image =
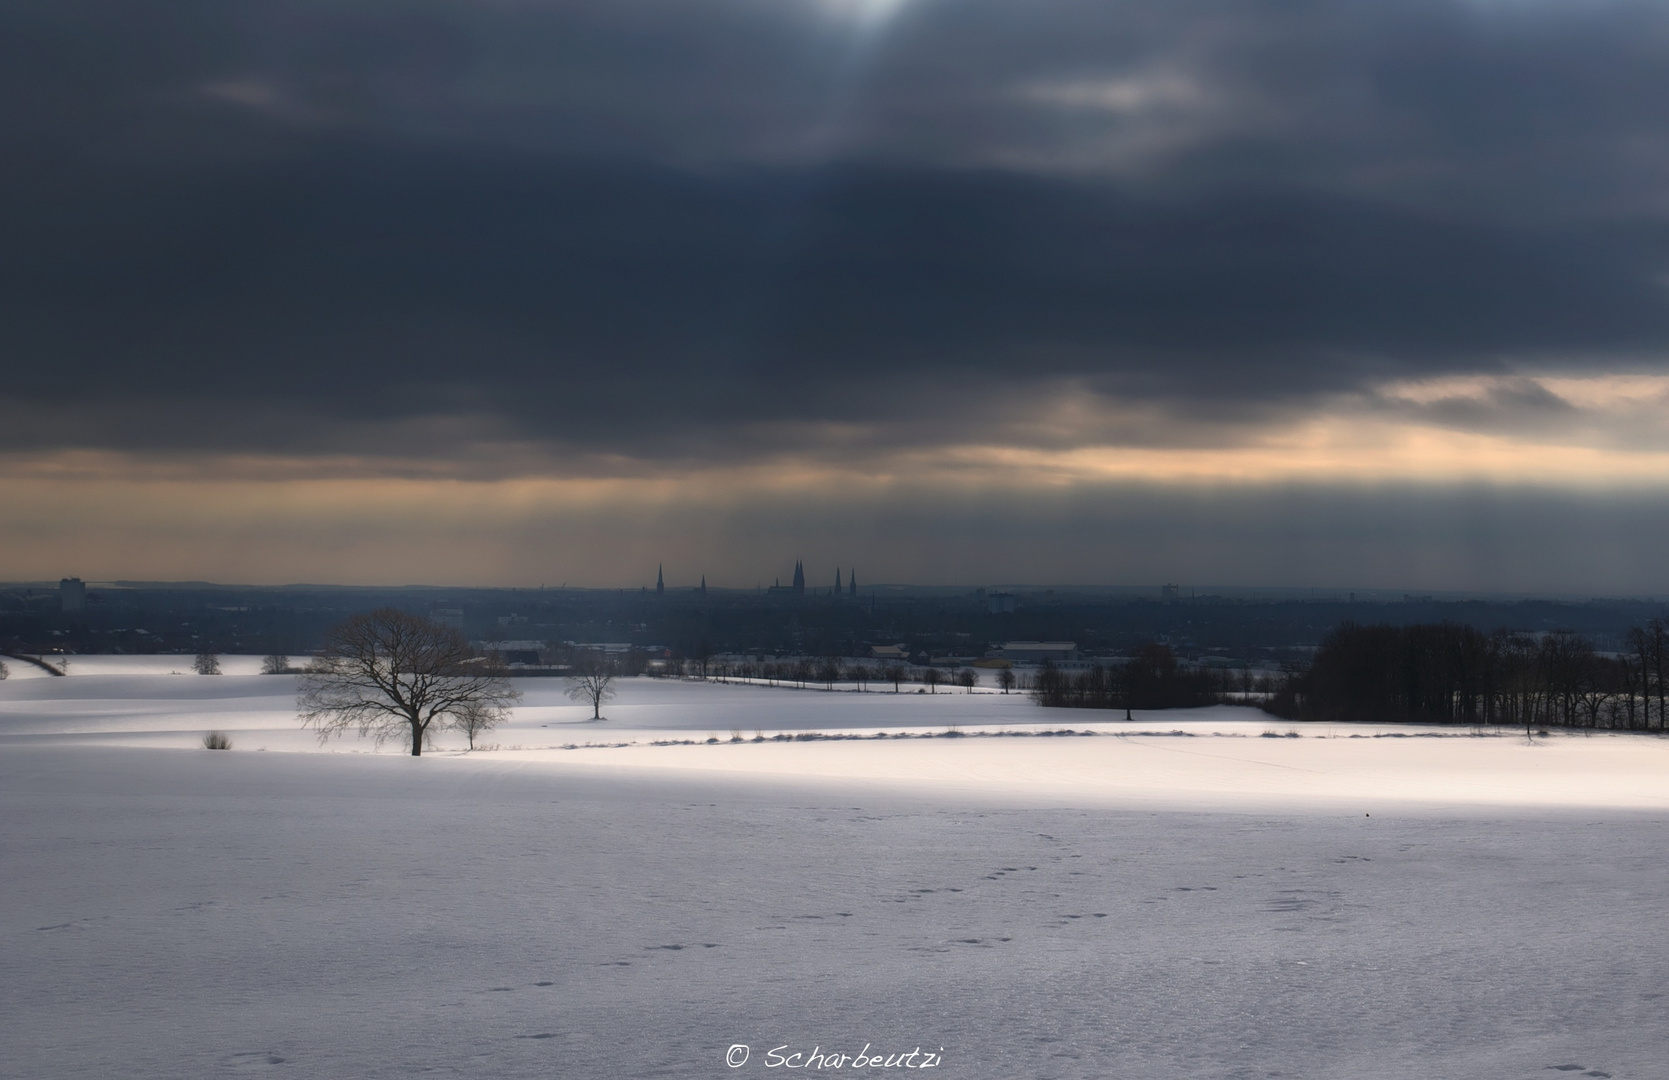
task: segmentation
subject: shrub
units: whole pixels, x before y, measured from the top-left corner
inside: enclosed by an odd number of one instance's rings
[[[231,739],[225,732],[211,731],[204,736],[203,743],[204,748],[212,750],[230,750],[233,744]]]

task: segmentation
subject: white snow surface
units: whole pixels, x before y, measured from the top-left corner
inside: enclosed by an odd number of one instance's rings
[[[421,758],[351,737],[322,744],[294,719],[294,677],[258,675],[259,657],[222,657],[225,676],[191,675],[191,657],[72,657],[69,677],[11,677],[0,695],[0,1077],[207,1077],[252,1072],[298,1077],[681,1077],[922,1074],[950,1077],[1669,1077],[1666,825],[1669,821],[1669,741],[1649,736],[1492,733],[1406,727],[1292,725],[1240,708],[1121,715],[1037,708],[1019,695],[862,693],[631,679],[595,723],[558,680],[518,679],[525,703],[475,754],[449,734]],[[931,1073],[896,1059],[917,1047],[943,1056]],[[200,748],[207,730],[231,734],[230,753]],[[895,1067],[857,1068],[865,1044]],[[777,741],[807,732],[862,738]],[[736,1044],[750,1047],[738,1069],[724,1059]]]

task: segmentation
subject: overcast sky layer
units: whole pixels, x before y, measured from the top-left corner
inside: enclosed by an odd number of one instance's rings
[[[861,566],[868,580],[1230,583],[1668,593],[1669,343],[1669,5],[1541,0],[1330,2],[1231,0],[446,0],[136,4],[106,0],[17,0],[0,16],[0,495],[0,577],[215,577],[223,580],[638,584],[658,561],[735,586],[786,573],[797,556]]]

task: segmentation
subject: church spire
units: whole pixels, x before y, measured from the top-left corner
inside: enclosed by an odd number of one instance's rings
[[[657,596],[664,596],[665,591],[663,566],[658,564],[657,575],[657,588],[656,590]]]
[[[804,597],[806,585],[802,562],[797,559],[792,585],[793,590],[796,595]]]
[[[855,600],[858,596],[858,585],[856,581],[855,568],[852,568],[849,577],[849,596]]]
[[[834,595],[839,596],[843,590],[841,571],[837,567],[835,584],[834,589],[835,590]]]

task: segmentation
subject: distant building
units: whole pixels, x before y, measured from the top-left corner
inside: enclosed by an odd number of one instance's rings
[[[478,649],[487,653],[496,653],[501,661],[506,665],[535,667],[541,665],[543,654],[547,648],[547,643],[542,640],[504,640],[471,643]]]
[[[1042,664],[1045,660],[1055,662],[1074,660],[1077,655],[1076,642],[1011,641],[1006,643],[1000,648],[987,653],[987,658],[1007,660],[1016,664]]]
[[[773,596],[792,596],[798,598],[803,598],[806,592],[805,577],[802,563],[797,559],[791,586],[782,586],[779,578],[775,584],[767,589],[767,594]]]
[[[1161,595],[1163,599],[1176,599],[1180,598],[1180,590],[1178,585],[1171,583],[1166,583],[1161,588]]]
[[[909,662],[909,653],[907,647],[902,644],[898,645],[887,645],[873,646],[870,650],[870,658],[886,661],[896,661]]]
[[[849,596],[855,600],[858,596],[858,586],[856,579],[855,568],[852,568],[849,577]]]
[[[664,569],[663,565],[658,564],[657,573],[657,582],[656,593],[658,597],[664,597],[665,593],[664,574]]]
[[[999,592],[994,592],[987,595],[987,605],[989,613],[1012,613],[1016,611],[1016,598],[1013,593]]]
[[[464,611],[461,607],[443,606],[435,603],[431,608],[429,616],[430,620],[444,626],[461,629],[463,624]]]
[[[60,611],[67,615],[78,615],[85,612],[86,594],[85,585],[81,579],[73,577],[62,579],[59,584],[59,597]]]
[[[629,642],[570,642],[564,643],[573,649],[593,651],[612,656],[627,654],[638,648]],[[661,648],[657,646],[645,646],[643,651],[651,651]]]

